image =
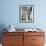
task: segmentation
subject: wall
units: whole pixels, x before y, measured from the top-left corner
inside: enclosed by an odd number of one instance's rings
[[[42,0],[43,1],[39,0],[22,0],[24,1],[20,0],[1,0],[1,9],[0,22],[0,26],[2,24],[6,26],[10,24],[12,24],[17,28],[27,28],[31,27],[29,28],[34,27],[38,27],[40,24],[41,27],[45,27],[46,29],[46,20],[45,22],[46,18],[46,12],[45,14],[46,10],[46,5],[45,7],[46,1]],[[34,23],[20,23],[19,20],[19,5],[34,5]]]

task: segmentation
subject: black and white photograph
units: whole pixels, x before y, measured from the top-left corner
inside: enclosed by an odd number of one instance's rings
[[[22,22],[28,22],[26,23],[30,22],[34,22],[34,5],[20,5],[19,8],[19,21]]]

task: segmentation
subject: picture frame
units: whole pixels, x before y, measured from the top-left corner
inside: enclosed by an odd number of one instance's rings
[[[34,5],[19,5],[19,22],[26,23],[33,23],[34,21]]]

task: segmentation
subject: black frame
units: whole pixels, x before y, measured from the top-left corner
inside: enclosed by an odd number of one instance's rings
[[[19,22],[22,22],[22,23],[33,23],[34,22],[34,5],[19,5]],[[26,16],[28,16],[27,18]],[[27,14],[25,15],[25,14]],[[25,12],[26,11],[26,12]],[[29,13],[30,12],[30,13]],[[28,13],[28,14],[27,13]],[[23,15],[24,14],[24,15]],[[32,14],[32,15],[31,14]],[[23,17],[24,16],[24,17]],[[30,16],[31,16],[31,17]],[[30,17],[30,18],[29,18]]]

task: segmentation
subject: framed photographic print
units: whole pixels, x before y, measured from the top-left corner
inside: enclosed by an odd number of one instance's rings
[[[19,5],[19,21],[25,23],[29,23],[30,21],[30,23],[34,22],[34,5]]]

